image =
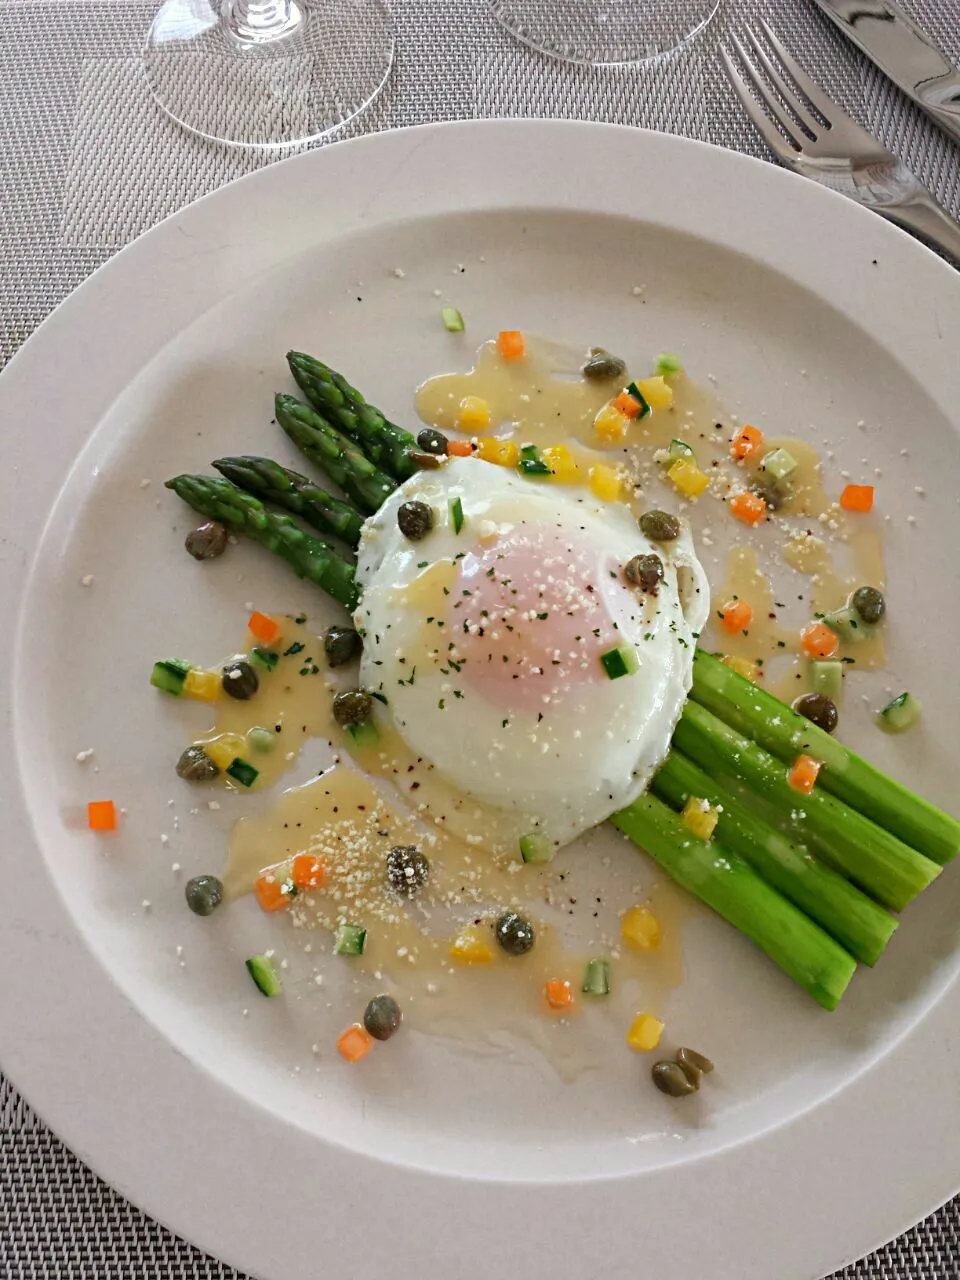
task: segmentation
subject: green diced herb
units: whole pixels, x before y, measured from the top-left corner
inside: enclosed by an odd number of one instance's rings
[[[364,950],[367,930],[359,926],[348,923],[341,923],[336,932],[333,950],[335,954],[354,956],[361,955]]]
[[[465,328],[465,324],[461,313],[458,309],[451,307],[444,307],[441,311],[441,316],[444,327],[449,332],[463,332]]]
[[[464,515],[461,498],[459,496],[449,501],[449,507],[451,524],[455,534],[459,534],[463,528],[464,522]]]
[[[530,444],[521,448],[518,466],[522,473],[535,476],[548,476],[552,474],[550,467],[543,459],[537,446]]]
[[[306,646],[300,642],[294,642],[284,651],[283,656],[289,656],[299,654]]]
[[[191,669],[191,665],[180,659],[158,660],[153,667],[150,682],[153,687],[175,696],[180,696],[187,676]]]
[[[226,770],[227,775],[247,788],[251,787],[259,775],[259,771],[253,766],[238,756],[232,762]]]

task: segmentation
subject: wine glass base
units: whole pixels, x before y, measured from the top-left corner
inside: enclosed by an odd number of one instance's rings
[[[516,38],[539,52],[561,60],[592,66],[620,65],[641,63],[680,48],[705,28],[720,7],[718,0],[554,0],[487,0],[493,15]]]
[[[266,31],[232,21],[229,7],[222,10],[217,0],[165,0],[151,25],[143,55],[144,67],[153,95],[166,112],[183,127],[206,138],[235,146],[270,149],[326,138],[369,107],[387,83],[394,59],[396,32],[392,17],[381,0],[300,0],[290,5],[285,23]]]

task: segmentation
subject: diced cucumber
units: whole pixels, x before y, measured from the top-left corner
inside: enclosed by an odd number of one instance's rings
[[[525,474],[537,476],[548,476],[552,474],[550,467],[543,459],[537,446],[531,444],[521,447],[518,468]]]
[[[611,991],[610,972],[608,960],[595,958],[590,960],[585,969],[581,992],[588,995],[600,997],[608,995]]]
[[[841,608],[824,615],[822,621],[847,643],[858,643],[868,638],[873,633],[874,628],[864,622],[850,605],[846,605]]]
[[[812,688],[814,692],[820,693],[834,700],[838,699],[842,693],[844,674],[844,664],[838,660],[813,660],[810,665],[810,673]]]
[[[639,668],[639,661],[636,651],[632,646],[621,645],[602,654],[600,660],[609,678],[616,679],[636,672]]]
[[[449,501],[450,521],[455,534],[459,534],[463,528],[464,522],[464,515],[461,498],[459,496]]]
[[[226,769],[226,774],[247,788],[251,787],[259,775],[258,770],[241,757],[236,757]]]
[[[465,324],[461,313],[458,309],[451,307],[444,307],[441,311],[441,316],[445,329],[449,332],[463,332],[465,328]]]
[[[636,382],[632,382],[626,387],[626,392],[639,403],[640,409],[636,420],[640,420],[651,413],[651,408]]]
[[[184,683],[192,665],[180,659],[170,659],[155,662],[152,671],[150,682],[153,687],[175,696],[180,696],[183,690]]]
[[[778,448],[764,455],[762,463],[762,469],[776,483],[780,483],[787,479],[798,466],[797,460],[785,448]]]
[[[276,736],[274,732],[262,726],[255,726],[248,731],[247,738],[252,750],[260,754],[265,754],[273,750],[276,743]]]
[[[681,372],[682,366],[679,357],[674,354],[668,353],[661,353],[657,359],[655,367],[655,374],[662,376],[668,376]]]
[[[357,724],[351,724],[346,727],[347,732],[357,746],[363,747],[374,745],[379,741],[379,734],[374,721],[367,720]]]
[[[277,665],[279,658],[279,654],[274,651],[258,646],[251,648],[251,660],[254,664],[268,671],[273,671]]]
[[[246,960],[246,967],[253,981],[262,994],[267,997],[277,996],[281,991],[281,983],[271,959],[265,955],[257,955]]]
[[[524,863],[545,863],[551,861],[554,855],[554,846],[549,837],[539,832],[532,832],[520,837],[519,842],[519,848]]]
[[[878,714],[878,722],[885,731],[891,733],[900,733],[907,730],[917,723],[921,715],[921,707],[917,698],[909,692],[904,692],[889,702]]]
[[[696,464],[696,457],[694,451],[686,442],[678,439],[672,439],[667,450],[668,457],[665,461],[673,462],[679,460],[687,461]]]
[[[354,956],[361,955],[364,950],[367,930],[362,927],[348,923],[340,923],[335,936],[334,949],[335,954]]]

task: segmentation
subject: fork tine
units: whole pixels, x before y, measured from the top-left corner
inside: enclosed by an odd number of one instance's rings
[[[726,47],[720,44],[720,53],[733,86],[745,110],[771,150],[784,162],[791,163],[795,160],[797,153],[790,145],[764,112],[742,77]]]
[[[761,16],[758,21],[769,43],[774,50],[781,63],[816,109],[828,123],[835,118],[839,108],[806,73],[786,49],[765,19]]]
[[[789,143],[793,143],[794,149],[790,149],[790,158],[795,159],[796,149],[801,149],[806,137],[798,128],[797,123],[785,111],[782,105],[771,92],[754,65],[747,50],[737,36],[731,35],[731,40],[739,55],[744,66],[754,85],[757,95],[780,126]],[[759,123],[759,118],[768,119],[758,108],[759,115],[753,116],[755,123]],[[769,143],[771,135],[765,130],[761,130]],[[780,144],[784,145],[784,139],[779,137]],[[783,154],[778,148],[774,147],[778,154]],[[755,103],[753,94],[750,99]]]
[[[815,139],[824,131],[823,125],[813,117],[802,102],[794,89],[787,84],[760,43],[755,33],[748,28],[746,34],[752,50],[761,64],[768,77],[788,107]],[[771,35],[769,27],[764,23],[766,34]]]

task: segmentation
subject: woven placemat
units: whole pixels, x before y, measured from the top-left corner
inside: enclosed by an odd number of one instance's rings
[[[61,299],[120,247],[176,209],[270,159],[208,145],[179,131],[152,103],[140,68],[139,50],[155,6],[121,0],[0,0],[0,365],[8,358]],[[592,70],[547,62],[515,42],[493,22],[481,0],[395,0],[400,36],[396,75],[374,109],[350,128],[353,133],[432,121],[480,116],[546,116],[613,121],[683,134],[762,156],[766,154],[728,86],[715,53],[718,37],[756,12],[767,12],[787,43],[840,104],[898,152],[954,214],[960,216],[960,149],[950,143],[819,16],[810,0],[773,0],[727,5],[707,35],[678,55],[646,68]],[[111,1190],[68,1151],[0,1077],[0,1280],[232,1280],[239,1274],[178,1239]],[[837,1273],[835,1280],[956,1280],[960,1277],[960,1204],[958,1199],[885,1248]],[[907,6],[960,66],[960,6],[956,0],[925,0]]]

